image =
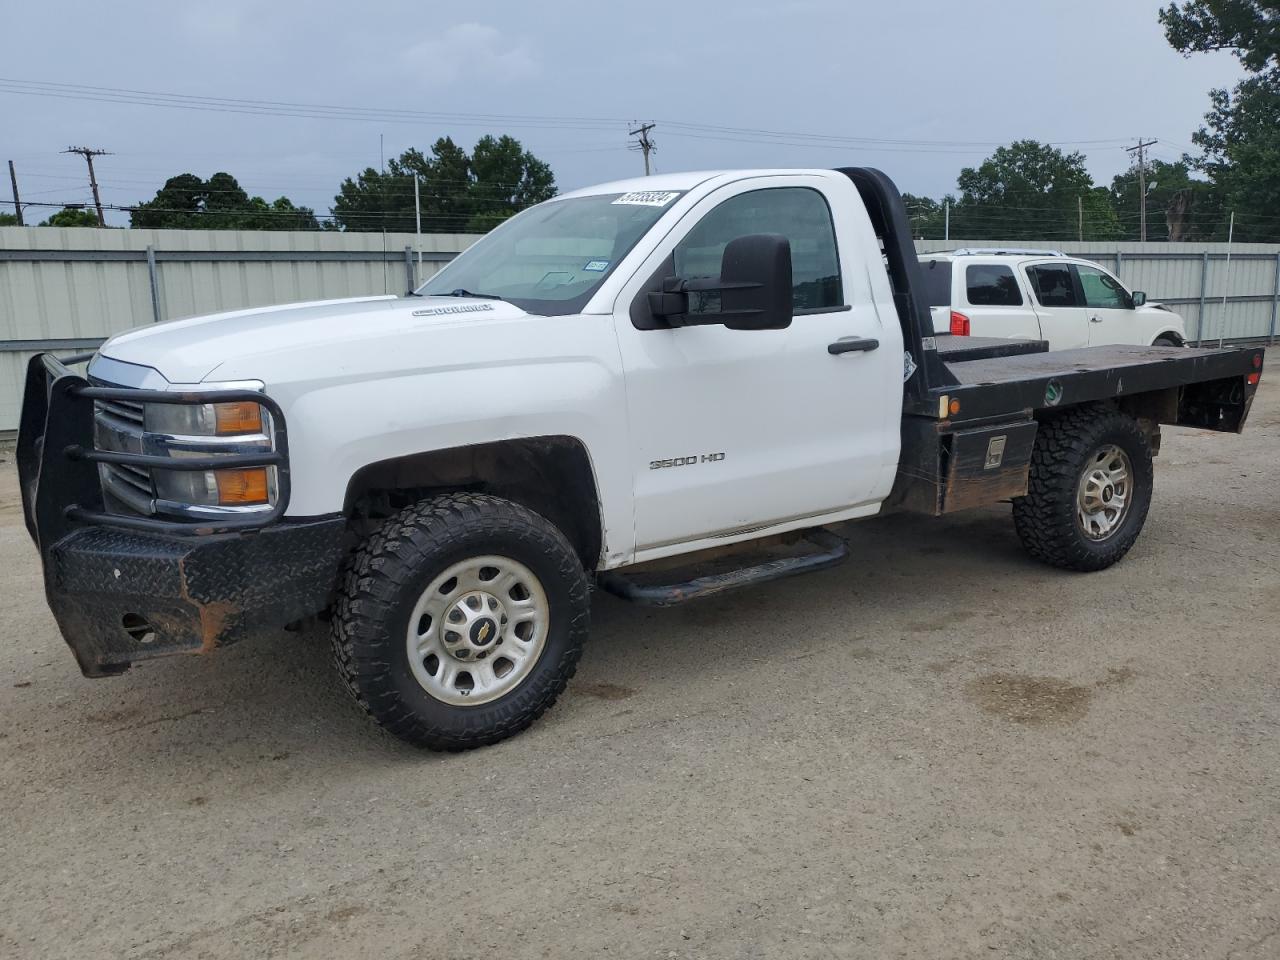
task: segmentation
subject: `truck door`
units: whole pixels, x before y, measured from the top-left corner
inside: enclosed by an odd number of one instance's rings
[[[1084,298],[1089,322],[1089,345],[1125,343],[1148,343],[1151,337],[1144,338],[1137,322],[1129,293],[1113,276],[1098,268],[1079,264],[1075,266]]]
[[[660,555],[677,544],[711,538],[724,543],[776,525],[806,526],[806,519],[833,514],[856,516],[875,512],[892,485],[899,447],[903,370],[902,335],[891,306],[882,319],[876,303],[891,303],[891,293],[870,222],[850,180],[796,175],[745,180],[712,192],[682,218],[623,289],[615,313],[625,377],[634,475],[635,535],[638,554]],[[717,324],[641,329],[652,321],[645,287],[658,275],[687,279],[718,276],[724,246],[736,237],[764,233],[786,235],[792,252],[794,318],[786,330],[736,331]],[[862,338],[872,349],[830,353],[827,346],[847,337]],[[832,210],[850,211],[833,220]]]
[[[1074,277],[1072,264],[1049,262],[1027,266],[1026,271],[1037,305],[1036,312],[1039,319],[1042,337],[1049,342],[1051,351],[1083,347],[1089,344],[1089,324],[1084,304]]]

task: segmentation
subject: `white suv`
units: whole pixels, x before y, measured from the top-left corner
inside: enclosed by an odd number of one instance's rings
[[[1111,344],[1184,346],[1186,341],[1184,318],[1161,305],[1147,302],[1145,292],[1129,292],[1119,280],[1093,262],[1068,257],[1057,251],[1002,249],[963,249],[945,253],[920,255],[920,264],[936,332],[965,336],[1039,339],[1047,341],[1051,350]]]

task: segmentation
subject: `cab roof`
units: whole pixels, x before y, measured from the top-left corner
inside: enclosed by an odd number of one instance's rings
[[[731,181],[759,176],[818,175],[830,176],[835,172],[827,169],[785,168],[767,169],[734,169],[685,172],[653,175],[597,184],[560,194],[557,199],[607,194],[647,191],[687,191],[713,180]]]

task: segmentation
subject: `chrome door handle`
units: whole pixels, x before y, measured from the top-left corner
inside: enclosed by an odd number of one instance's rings
[[[1101,317],[1097,316],[1090,317],[1090,322],[1095,323],[1102,323],[1103,321]]]
[[[837,355],[852,352],[864,352],[877,349],[880,341],[870,338],[849,337],[840,339],[828,345],[828,354]]]

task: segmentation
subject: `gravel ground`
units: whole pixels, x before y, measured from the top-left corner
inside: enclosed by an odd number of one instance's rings
[[[1036,565],[1020,553],[1005,506],[944,520],[890,517],[851,526],[854,559],[831,571],[659,612],[598,596],[592,643],[567,697],[530,732],[496,747],[451,757],[419,753],[385,737],[356,711],[331,670],[323,633],[287,634],[201,657],[156,661],[115,680],[83,680],[45,608],[37,561],[22,526],[11,462],[0,482],[0,602],[6,637],[0,656],[0,955],[7,957],[485,957],[1231,958],[1280,956],[1280,698],[1278,694],[1280,385],[1265,384],[1244,437],[1167,429],[1151,516],[1135,550],[1111,572],[1073,576]]]

